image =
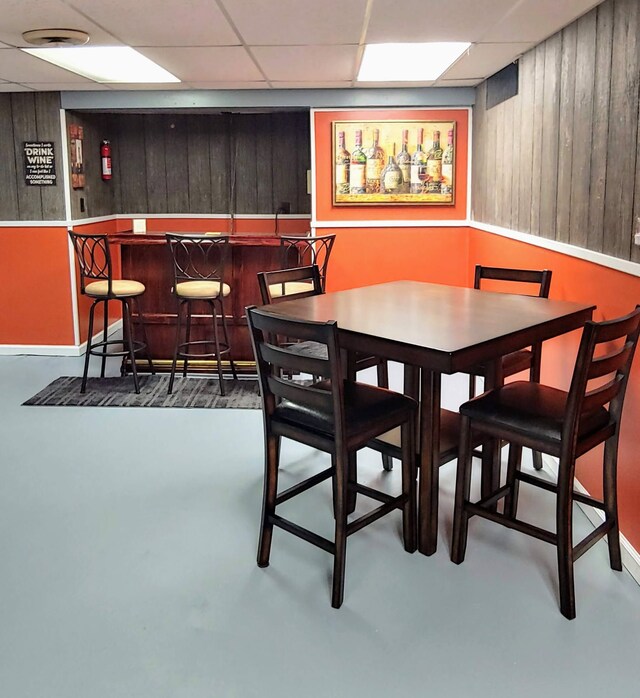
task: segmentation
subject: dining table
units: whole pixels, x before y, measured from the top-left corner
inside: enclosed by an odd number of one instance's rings
[[[425,555],[432,555],[437,549],[440,448],[441,376],[467,371],[481,363],[486,369],[485,390],[502,385],[501,356],[580,328],[591,318],[595,305],[515,294],[494,292],[418,281],[403,280],[332,292],[284,302],[262,308],[267,312],[299,320],[321,322],[336,321],[338,328],[340,345],[348,353],[360,352],[405,364],[405,391],[419,399],[418,452],[419,479],[418,488],[418,550]],[[483,466],[487,460],[495,478],[499,474],[500,444],[484,443]]]

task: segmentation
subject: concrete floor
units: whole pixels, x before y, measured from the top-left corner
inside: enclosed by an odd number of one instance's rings
[[[80,374],[81,359],[0,356],[0,697],[5,698],[276,698],[447,696],[615,696],[633,698],[640,692],[640,588],[628,574],[610,571],[605,542],[598,543],[576,566],[577,619],[569,622],[560,615],[557,602],[554,547],[484,521],[472,521],[466,562],[457,567],[448,560],[455,463],[442,468],[439,551],[430,558],[402,551],[399,513],[385,518],[349,539],[345,603],[338,612],[330,607],[331,556],[281,531],[275,532],[270,567],[258,570],[255,561],[262,479],[262,428],[260,411],[20,407],[22,402],[58,376]],[[290,514],[328,537],[332,530],[329,488],[323,486],[288,504]],[[326,457],[289,442],[283,450],[283,485],[326,463]],[[541,523],[553,522],[552,497],[522,488],[521,511]],[[378,455],[364,452],[360,460],[365,480],[396,490],[400,472],[383,473]],[[464,392],[464,382],[445,381],[447,402]],[[589,522],[578,512],[577,535],[589,530]]]

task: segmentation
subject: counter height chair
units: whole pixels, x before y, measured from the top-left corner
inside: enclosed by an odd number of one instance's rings
[[[521,289],[516,284],[526,284],[535,291],[526,295],[533,295],[543,298],[548,298],[552,274],[551,270],[532,270],[494,267],[475,265],[474,289],[481,289],[483,280],[495,280],[501,282],[500,287],[510,291],[514,288]],[[501,372],[505,379],[528,369],[531,382],[540,382],[542,344],[538,343],[528,348],[510,353],[502,358]],[[476,395],[476,377],[486,377],[486,366],[478,365],[470,370],[469,391],[469,400]],[[536,470],[542,470],[542,464],[541,453],[533,451],[533,463]]]
[[[334,556],[332,591],[332,607],[339,608],[343,603],[347,537],[397,508],[402,511],[404,548],[411,553],[417,549],[414,434],[417,403],[406,396],[378,387],[346,380],[342,368],[338,331],[336,322],[306,322],[280,317],[263,308],[248,307],[247,316],[261,387],[265,444],[265,472],[261,524],[257,561],[260,567],[269,566],[273,527],[278,527],[321,548]],[[353,454],[375,436],[398,426],[402,432],[402,494],[393,496],[358,483],[348,467]],[[335,536],[331,541],[280,514],[279,505],[326,480],[332,481]],[[283,491],[278,491],[279,456],[282,436],[331,454],[331,466]],[[324,348],[324,357],[301,355],[290,347],[273,344],[272,337],[284,336],[299,342],[314,342]],[[357,494],[368,497],[380,503],[377,508],[348,522],[349,497]],[[306,386],[285,376],[300,372],[322,378]]]
[[[100,377],[104,379],[107,357],[122,357],[122,374],[126,369],[125,358],[129,359],[136,394],[140,392],[136,363],[136,353],[146,350],[150,373],[155,373],[149,353],[147,335],[139,300],[145,291],[145,286],[139,281],[114,278],[109,242],[107,234],[83,234],[68,230],[78,264],[80,276],[80,293],[93,299],[89,314],[88,335],[81,389],[81,393],[85,392],[88,378],[89,360],[92,355],[101,357],[101,368]],[[109,301],[118,301],[122,307],[123,339],[107,339],[109,319],[108,305]],[[95,310],[99,304],[103,304],[103,332],[101,341],[94,341],[93,335]],[[135,341],[132,320],[132,309],[136,309],[143,340]],[[114,345],[122,348],[110,350]]]
[[[465,555],[469,517],[477,515],[552,544],[557,548],[560,606],[562,614],[569,619],[575,618],[575,601],[573,563],[597,541],[607,535],[611,568],[622,570],[619,536],[616,477],[619,430],[625,392],[640,330],[640,305],[626,317],[604,322],[587,322],[584,328],[569,392],[532,382],[518,381],[486,393],[461,405],[462,427],[457,475],[451,560],[461,564]],[[510,444],[506,483],[475,503],[470,502],[471,434],[506,440]],[[554,533],[517,519],[519,482],[556,493],[556,524]],[[604,442],[603,465],[603,500],[573,491],[576,459]],[[559,459],[557,482],[553,483],[520,471],[521,450],[525,446],[551,455]],[[572,517],[574,501],[591,506],[604,512],[604,522],[577,544],[573,544]],[[495,503],[504,500],[502,514],[495,510]]]
[[[229,252],[229,236],[193,235],[167,233],[166,237],[173,267],[174,277],[173,292],[177,301],[176,339],[168,392],[172,393],[178,358],[183,360],[183,376],[187,376],[189,360],[215,359],[221,395],[226,395],[221,358],[227,355],[233,376],[237,380],[236,368],[231,355],[231,349],[225,316],[224,299],[229,296],[232,288],[224,281]],[[209,312],[203,314],[211,320],[211,335],[205,331],[204,339],[192,339],[191,333],[195,307],[199,305]],[[186,320],[183,338],[182,333],[183,314]],[[218,315],[221,321],[222,339],[218,327]]]
[[[288,300],[294,300],[324,293],[319,267],[314,264],[309,266],[258,273],[258,283],[263,304],[268,305]],[[376,367],[379,387],[388,388],[388,366],[386,361],[377,357],[358,354],[350,358],[348,373],[353,376],[358,371]],[[311,342],[299,342],[292,345],[292,351],[322,358],[326,358],[325,346]],[[382,453],[383,469],[389,471],[393,469],[392,459],[388,454]],[[287,293],[283,292],[286,287]]]
[[[280,265],[283,270],[293,268],[315,265],[319,268],[321,288],[324,293],[326,286],[326,277],[330,258],[336,235],[327,235],[325,236],[280,236]],[[274,285],[270,292],[271,298],[303,292],[312,288],[308,281],[292,281],[286,284]]]

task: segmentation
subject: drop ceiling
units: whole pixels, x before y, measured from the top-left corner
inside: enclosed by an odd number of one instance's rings
[[[178,0],[0,0],[0,92],[23,91],[131,90],[294,89],[372,87],[474,86],[598,4],[595,0]],[[82,29],[90,34],[90,45],[130,45],[181,79],[181,83],[166,85],[101,85],[40,60],[18,50],[29,45],[22,38],[23,31],[47,28]],[[473,46],[435,82],[413,83],[358,83],[356,79],[364,45],[373,42],[469,41]]]

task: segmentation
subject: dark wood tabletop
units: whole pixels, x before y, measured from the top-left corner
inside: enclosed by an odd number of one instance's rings
[[[421,441],[419,498],[420,526],[419,551],[431,555],[437,547],[437,529],[441,375],[464,371],[481,362],[490,366],[486,389],[494,387],[502,382],[499,368],[501,356],[581,327],[592,315],[595,305],[492,292],[412,281],[397,281],[283,302],[267,308],[275,314],[315,321],[338,321],[341,345],[347,350],[365,352],[420,368],[420,393],[421,403],[420,436]]]

